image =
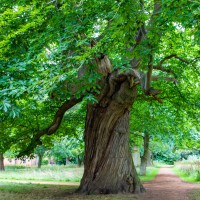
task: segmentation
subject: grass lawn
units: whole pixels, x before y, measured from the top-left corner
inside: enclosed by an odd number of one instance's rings
[[[58,185],[49,185],[25,183],[18,183],[6,182],[6,180],[20,180],[41,181],[69,182],[75,182],[75,181],[79,182],[82,176],[83,172],[83,168],[74,167],[74,166],[69,167],[63,166],[44,166],[40,169],[32,167],[7,167],[5,172],[0,172],[0,200],[46,200],[61,200],[59,199],[65,200],[69,199],[70,200],[99,200],[97,199],[106,200],[137,200],[133,194],[103,195],[82,195],[72,194],[72,192],[76,190],[78,186]],[[142,181],[149,181],[155,178],[155,177],[158,172],[159,168],[153,167],[147,167],[147,176],[140,177]]]
[[[185,172],[185,171],[180,169],[180,168],[175,166],[174,168],[173,166],[173,172],[174,170],[175,174],[181,178],[181,180],[188,182],[195,183],[200,183],[200,180],[197,180],[196,174],[192,172],[192,170],[188,173],[189,172]],[[200,200],[200,198],[198,199]]]
[[[5,183],[0,182],[0,200],[53,200],[84,200],[100,200],[98,199],[105,200],[136,200],[135,196],[132,194],[104,195],[82,195],[72,194],[72,192],[78,187],[74,186],[70,186],[52,185],[43,185],[27,184]]]
[[[0,172],[0,181],[3,180],[24,180],[35,181],[39,181],[68,182],[80,182],[81,179],[83,174],[83,167],[69,166],[42,166],[41,170],[35,167],[9,166],[11,167],[6,167],[6,171],[2,172]],[[148,167],[147,170],[147,175],[145,176],[139,176],[142,181],[142,182],[149,181],[154,179],[158,172],[159,168],[155,167]],[[136,170],[139,171],[139,169]]]

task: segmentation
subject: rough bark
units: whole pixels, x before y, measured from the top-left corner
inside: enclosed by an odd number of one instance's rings
[[[129,147],[129,129],[130,109],[136,96],[136,87],[131,88],[128,79],[121,82],[115,82],[114,86],[109,85],[112,81],[105,81],[103,90],[100,97],[98,97],[98,103],[94,104],[89,104],[87,108],[87,112],[85,132],[85,147],[84,174],[79,188],[77,192],[81,193],[92,194],[124,193],[138,193],[144,191],[144,189],[137,175],[137,173],[133,164],[131,153]]]
[[[142,176],[146,175],[146,169],[148,160],[149,152],[149,135],[145,133],[143,138],[144,144],[144,152],[141,158],[140,173],[141,177]]]
[[[4,158],[3,153],[0,153],[0,171],[4,171],[5,170],[4,163]]]

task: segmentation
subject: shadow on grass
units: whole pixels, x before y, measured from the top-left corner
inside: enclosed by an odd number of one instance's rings
[[[190,194],[188,195],[190,200],[200,200],[200,189],[194,189],[188,193]]]
[[[77,188],[77,186],[73,186],[53,185],[42,185],[30,184],[8,183],[4,183],[0,182],[0,200],[35,200],[66,200],[99,200],[97,199],[106,200],[134,200],[136,199],[134,195],[132,194],[127,194],[107,195],[85,195],[75,194],[74,192]]]

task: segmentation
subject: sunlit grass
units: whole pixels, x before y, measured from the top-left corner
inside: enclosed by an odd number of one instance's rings
[[[175,165],[175,167],[173,167],[173,171],[184,181],[189,182],[200,183],[200,166],[193,163],[187,164],[182,164],[178,163],[180,164]]]
[[[20,180],[41,181],[45,181],[64,182],[80,182],[81,179],[83,174],[83,167],[67,166],[44,166],[40,169],[39,169],[35,167],[19,167],[14,166],[12,167],[6,167],[6,171],[4,172],[0,172],[0,180]],[[146,176],[140,176],[140,178],[143,182],[153,180],[157,174],[159,169],[159,167],[147,167],[147,172]],[[139,169],[136,170],[139,171]]]
[[[0,180],[2,179],[15,180],[26,180],[53,181],[72,182],[79,182],[83,174],[83,168],[74,167],[70,166],[71,167],[63,166],[44,166],[40,169],[39,169],[35,167],[6,167],[6,171],[4,172],[0,172]]]
[[[140,180],[143,182],[145,182],[153,180],[156,176],[157,175],[160,168],[158,167],[147,167],[146,175],[144,176],[139,176]],[[139,172],[139,169],[138,170]]]

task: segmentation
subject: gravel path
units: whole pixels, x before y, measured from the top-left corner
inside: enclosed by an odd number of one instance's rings
[[[170,167],[164,167],[160,169],[160,170],[157,177],[152,181],[145,183],[144,184],[145,187],[147,191],[141,195],[137,195],[138,200],[189,200],[188,195],[188,193],[191,189],[200,188],[200,184],[187,183],[180,180],[180,178],[176,176]],[[200,200],[200,196],[199,199]]]

